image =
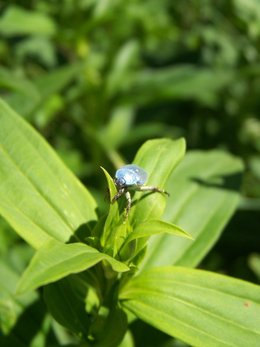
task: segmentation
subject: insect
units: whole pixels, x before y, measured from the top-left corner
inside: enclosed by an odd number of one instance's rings
[[[132,202],[131,195],[129,190],[140,191],[146,191],[157,192],[165,194],[169,196],[169,193],[164,190],[154,186],[146,186],[144,185],[147,180],[148,176],[146,171],[140,167],[134,164],[130,164],[122,167],[116,171],[115,175],[114,180],[117,190],[117,194],[112,198],[111,203],[113,203],[117,200],[123,195],[125,195],[127,200],[126,213],[126,218],[130,211]]]

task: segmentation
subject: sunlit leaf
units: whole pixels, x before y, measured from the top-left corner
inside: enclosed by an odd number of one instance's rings
[[[147,141],[138,151],[133,162],[147,171],[148,175],[148,180],[146,185],[158,187],[164,189],[171,174],[183,157],[185,152],[185,143],[184,139],[173,141],[169,139],[156,139]],[[140,223],[150,219],[159,219],[163,213],[166,205],[169,202],[169,198],[160,193],[153,193],[135,192],[134,199],[135,203],[132,208],[130,216],[134,226],[138,225]],[[169,191],[170,195],[173,192]]]
[[[126,223],[125,217],[123,211],[120,215],[121,209],[120,211],[118,201],[116,201],[112,204],[109,200],[110,206],[108,215],[106,219],[100,242],[102,247],[103,247],[105,252],[112,255],[116,254],[118,249],[120,246],[120,239],[122,243],[122,237],[127,234],[128,223]],[[107,180],[109,193],[109,198],[111,201],[117,192],[115,185],[112,178],[106,170],[102,168]],[[119,245],[117,244],[119,240]]]
[[[191,238],[190,235],[179,227],[173,224],[158,220],[152,220],[145,222],[138,225],[134,230],[127,238],[126,243],[139,238],[148,237],[153,235],[167,233],[172,235],[184,237],[189,238]]]
[[[239,347],[250,346],[258,347],[260,336],[260,287],[256,285],[243,281],[205,271],[189,269],[178,267],[161,267],[145,272],[130,281],[122,290],[121,297],[122,305],[133,313],[139,318],[170,335],[176,337],[193,346],[210,347],[224,346],[228,347],[235,346]]]
[[[217,240],[223,229],[234,212],[239,201],[239,186],[243,167],[240,160],[224,152],[218,151],[203,152],[197,151],[188,153],[183,161],[172,174],[168,181],[167,188],[171,194],[168,200],[166,210],[164,215],[164,219],[180,226],[191,234],[194,240],[191,242],[183,238],[176,239],[169,235],[159,235],[154,237],[150,243],[146,259],[143,265],[147,267],[153,266],[174,264],[190,266],[196,266],[214,244]]]
[[[40,248],[47,239],[53,238],[67,242],[80,226],[96,219],[95,212],[96,205],[92,197],[88,192],[62,162],[43,138],[28,124],[3,102],[1,101],[0,106],[0,212],[22,238],[35,248]]]
[[[40,286],[56,281],[73,273],[77,273],[85,270],[93,266],[103,260],[108,262],[114,271],[121,272],[128,271],[128,267],[124,264],[105,254],[100,252],[93,248],[83,243],[76,243],[66,244],[53,240],[51,240],[45,244],[42,248],[38,250],[32,259],[28,267],[23,274],[19,283],[17,291],[22,292],[32,290]]]

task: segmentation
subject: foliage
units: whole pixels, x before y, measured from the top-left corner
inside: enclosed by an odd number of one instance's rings
[[[118,203],[111,205],[107,216],[99,221],[95,219],[95,203],[90,194],[68,170],[42,138],[2,101],[0,116],[2,127],[0,134],[1,146],[1,206],[1,213],[20,235],[37,250],[19,281],[15,298],[19,299],[22,293],[44,286],[44,298],[50,311],[57,321],[79,336],[87,345],[106,346],[116,346],[120,344],[127,330],[127,315],[130,310],[138,317],[167,333],[194,345],[229,345],[232,337],[234,344],[243,346],[246,340],[253,346],[257,346],[259,338],[259,288],[252,284],[197,270],[187,270],[183,267],[161,267],[141,272],[135,277],[144,256],[149,237],[155,234],[167,233],[187,237],[187,233],[169,222],[160,221],[165,205],[165,197],[159,194],[149,194],[143,198],[138,193],[130,216],[126,219]],[[210,182],[204,174],[204,181],[194,176],[192,195],[200,197],[198,186],[207,185],[203,192],[205,201],[209,202],[211,185],[220,192],[214,194],[218,203],[211,206],[211,212],[204,211],[204,224],[198,237],[204,241],[187,248],[187,243],[179,244],[176,253],[186,253],[191,264],[198,262],[197,248],[200,255],[206,252],[212,243],[207,234],[207,229],[219,231],[233,211],[238,200],[238,194],[222,184],[228,174],[240,174],[242,167],[240,162],[225,154],[228,170],[219,165],[211,166],[209,177],[218,178]],[[146,142],[139,150],[133,162],[150,171],[149,185],[157,182],[161,185],[169,187],[174,179],[172,172],[184,154],[185,144],[183,140],[156,139]],[[157,267],[156,258],[161,262],[161,255],[166,251],[169,264],[177,263],[172,248],[172,240],[167,239],[167,244],[161,247],[164,235],[155,241],[155,249],[150,257]],[[20,314],[16,311],[16,319],[3,315],[4,328],[10,333],[3,343],[9,342],[11,328]],[[181,211],[189,210],[190,201],[185,190],[181,189],[178,203],[182,202]],[[117,191],[112,179],[105,170],[111,195]],[[185,219],[200,220],[200,215],[193,216],[190,212]],[[189,161],[181,169],[190,173]],[[199,171],[193,163],[193,174]],[[55,198],[60,199],[61,205],[55,203]],[[182,180],[186,175],[178,173]],[[172,216],[172,210],[168,215],[168,221]],[[70,234],[64,226],[70,227]],[[59,293],[66,293],[66,299]],[[108,323],[111,327],[106,331]],[[60,224],[60,229],[55,228]]]
[[[180,340],[195,346],[236,345],[255,344],[258,325],[257,287],[250,283],[214,274],[210,269],[254,282],[259,281],[259,234],[260,124],[258,115],[260,7],[256,0],[210,1],[206,0],[183,2],[133,0],[127,3],[118,0],[40,1],[6,1],[0,4],[0,91],[2,99],[0,106],[0,212],[7,222],[0,220],[0,245],[2,282],[0,286],[0,345],[48,346],[89,344],[115,346],[123,339],[122,346],[178,346]],[[124,219],[124,198],[110,206],[104,196],[108,184],[111,195],[116,189],[110,176],[119,165],[134,161],[149,172],[149,183],[164,187],[172,194],[166,199],[160,195],[135,193],[133,206],[128,220]],[[241,158],[246,169],[242,177],[242,198],[238,193],[242,171]],[[16,293],[17,286],[23,291],[44,286],[42,290]],[[185,137],[189,150],[182,161],[186,144],[179,137]],[[226,332],[227,320],[233,328]],[[33,128],[37,129],[47,141],[43,140]],[[105,178],[98,166],[104,167]],[[206,271],[193,269],[198,265]],[[226,232],[219,238],[225,227]]]

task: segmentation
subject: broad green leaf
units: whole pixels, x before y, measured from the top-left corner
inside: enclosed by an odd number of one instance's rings
[[[185,143],[184,139],[173,141],[169,139],[156,139],[147,141],[139,150],[133,162],[146,170],[149,176],[146,185],[156,186],[164,189],[172,172],[183,157],[185,152]],[[159,193],[153,193],[135,192],[134,199],[135,203],[130,212],[130,218],[134,227],[140,223],[150,219],[159,219],[163,213],[165,208],[166,202],[169,203],[168,197],[165,196]],[[168,192],[172,195],[172,189]]]
[[[80,226],[96,219],[95,211],[96,203],[88,192],[62,162],[43,138],[28,124],[3,102],[0,102],[0,213],[26,242],[36,248],[42,247],[43,243],[52,238],[65,242],[69,240],[74,233]]]
[[[134,229],[129,232],[120,251],[120,259],[130,259],[136,255],[143,250],[147,243],[147,240],[152,236],[158,234],[162,234],[166,233],[177,236],[181,237],[192,238],[189,234],[176,225],[159,220],[150,220],[143,223],[138,224]]]
[[[23,292],[35,289],[40,286],[56,281],[73,273],[77,273],[85,270],[104,260],[108,262],[114,271],[121,272],[128,271],[129,268],[124,264],[105,254],[98,251],[94,248],[82,243],[77,243],[65,244],[55,240],[51,240],[38,250],[32,259],[28,267],[23,274],[18,286],[18,292]]]
[[[147,255],[143,265],[146,267],[175,264],[189,266],[196,266],[214,244],[217,240],[223,229],[234,212],[239,201],[239,195],[238,190],[242,169],[242,164],[240,160],[224,152],[218,151],[200,152],[202,151],[194,151],[187,154],[184,160],[172,174],[168,181],[166,188],[170,191],[171,195],[168,200],[166,210],[163,217],[164,219],[180,226],[191,234],[194,240],[191,242],[183,238],[174,238],[170,235],[159,235],[151,239],[148,249]]]
[[[54,34],[56,29],[55,24],[51,19],[42,13],[37,11],[32,11],[26,10],[17,6],[9,6],[2,16],[0,20],[0,33],[9,36],[15,35],[36,34],[50,36]]]
[[[260,287],[244,281],[204,271],[177,267],[161,267],[145,272],[130,281],[122,290],[120,297],[124,307],[146,322],[172,336],[180,339],[193,346],[210,347],[258,347],[260,339]]]
[[[172,235],[184,237],[189,238],[191,238],[189,234],[176,225],[159,220],[151,220],[145,222],[138,225],[131,234],[127,237],[126,242],[127,243],[131,241],[139,238],[148,237],[156,234],[160,234],[167,233]]]

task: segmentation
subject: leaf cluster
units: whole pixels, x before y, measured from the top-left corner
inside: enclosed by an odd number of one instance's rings
[[[141,198],[139,191],[135,196],[135,202],[129,218],[125,219],[118,203],[111,205],[107,215],[98,220],[95,210],[97,204],[89,192],[63,164],[52,149],[38,133],[3,102],[1,102],[0,115],[1,124],[0,139],[1,182],[0,187],[1,200],[0,212],[21,237],[37,250],[20,280],[13,298],[7,296],[17,283],[17,277],[4,295],[14,306],[15,319],[11,319],[9,309],[3,316],[4,328],[8,333],[20,315],[16,306],[21,298],[21,294],[43,286],[43,295],[49,311],[58,322],[74,333],[87,345],[104,346],[118,346],[127,335],[129,312],[171,336],[197,346],[228,346],[233,345],[242,346],[249,341],[251,346],[257,346],[259,339],[259,309],[259,287],[249,283],[205,271],[176,266],[161,266],[172,264],[196,265],[209,249],[238,202],[238,194],[234,189],[229,191],[224,185],[228,175],[240,173],[242,168],[240,161],[220,152],[210,154],[208,160],[219,157],[218,165],[211,166],[209,170],[196,177],[200,172],[193,163],[190,171],[190,161],[197,162],[202,153],[196,153],[179,167],[180,172],[174,169],[185,154],[185,140],[156,139],[146,142],[137,153],[134,162],[150,172],[149,185],[157,182],[168,189],[179,180],[176,196],[167,203],[172,207],[164,214],[165,221],[161,220],[165,209],[165,197],[159,194],[148,194]],[[190,236],[180,228],[170,222],[171,218],[184,222],[192,221],[190,229],[196,241],[186,240],[182,243],[176,244],[176,236]],[[205,206],[203,219],[190,211],[197,197]],[[117,192],[112,179],[104,169],[111,195]],[[145,255],[150,236],[158,233],[158,237],[149,248],[149,252]],[[181,182],[188,179],[192,179],[191,186],[188,191],[181,187]],[[216,204],[207,209],[206,205],[213,196]],[[2,337],[3,343],[9,343],[13,335]],[[178,203],[182,205],[179,211]]]

